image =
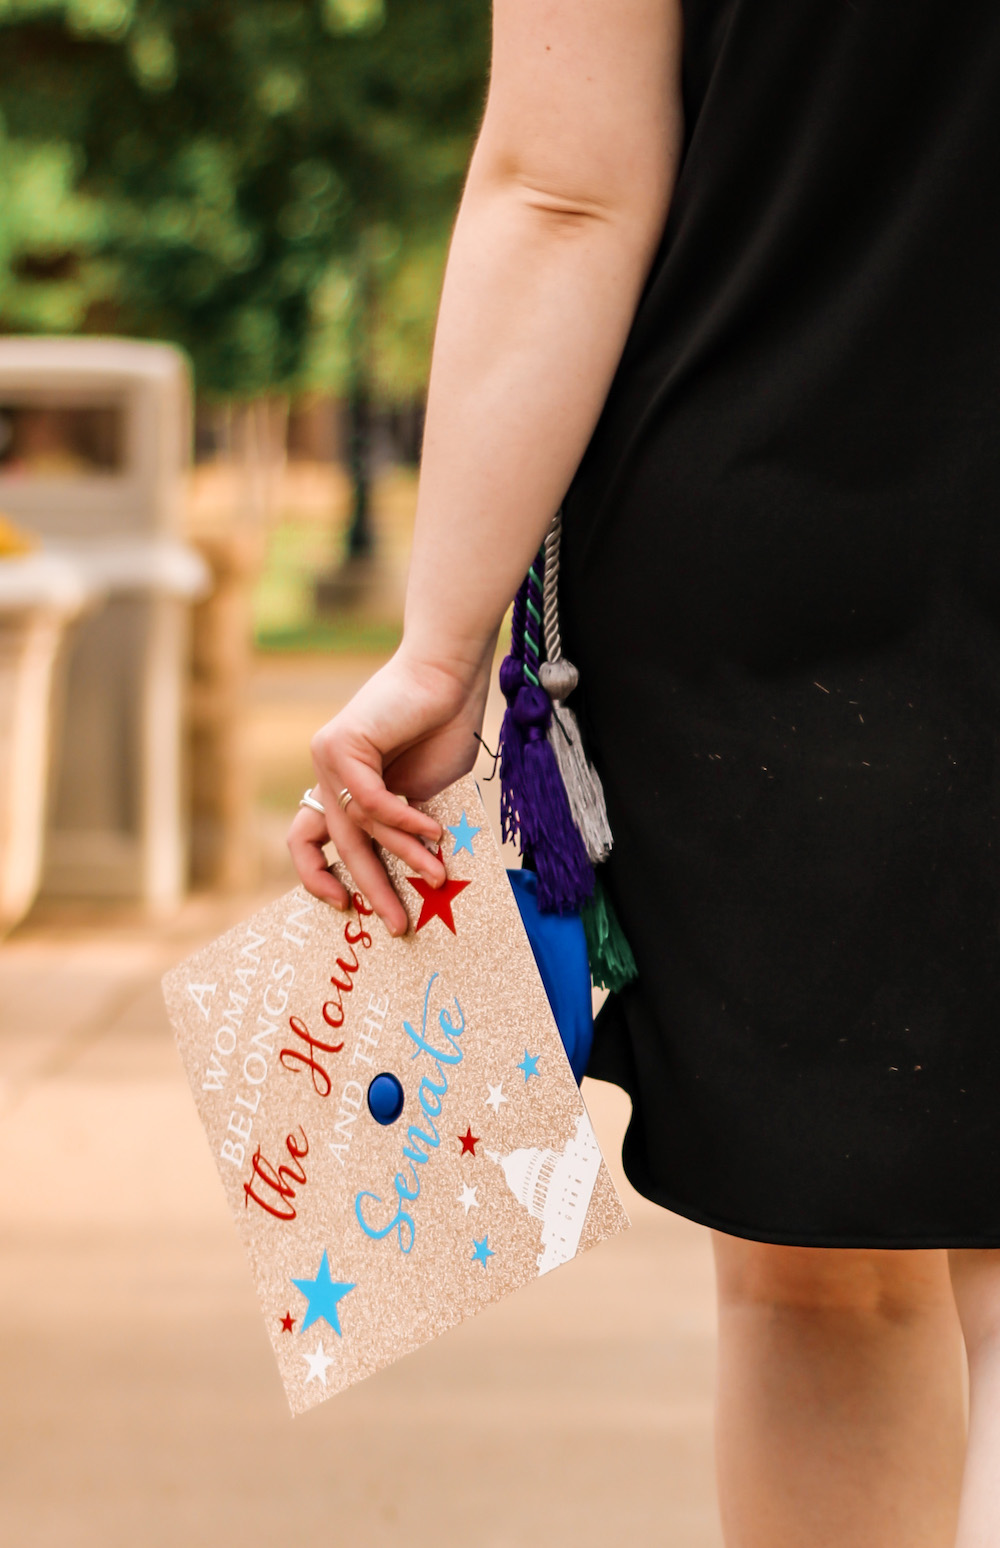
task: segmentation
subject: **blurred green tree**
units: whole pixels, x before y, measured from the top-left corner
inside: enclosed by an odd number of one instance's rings
[[[57,304],[11,307],[9,282],[0,292],[3,323],[45,328],[83,325],[175,340],[190,352],[202,392],[245,397],[293,386],[315,371],[314,322],[331,329],[329,294],[348,277],[342,348],[325,354],[348,392],[371,392],[371,339],[378,330],[376,294],[408,290],[410,310],[420,287],[402,276],[437,268],[483,98],[488,52],[487,0],[0,0],[0,108],[11,142],[47,156],[58,223],[37,245],[55,262],[60,241],[77,286]],[[411,318],[401,356],[427,345],[429,291],[423,287],[424,316]],[[14,262],[30,280],[31,259],[14,253]],[[384,383],[408,376],[398,359]]]
[[[170,339],[188,350],[201,394],[244,399],[312,384],[347,396],[351,429],[349,451],[354,494],[348,552],[361,557],[371,548],[369,451],[372,395],[399,398],[422,388],[447,234],[483,99],[488,57],[488,0],[0,0],[0,112],[7,131],[0,182],[4,211],[0,216],[0,326],[41,331],[85,329]]]
[[[21,142],[9,139],[0,120],[0,318],[10,331],[68,331],[81,327],[90,306],[109,281],[107,267],[94,258],[107,233],[101,205],[74,190],[79,161],[69,144]]]
[[[313,302],[332,265],[353,270],[355,288],[364,289],[386,248],[398,251],[402,234],[424,246],[450,217],[483,96],[488,28],[485,0],[103,0],[0,0],[0,111],[13,141],[48,147],[48,177],[63,208],[62,229],[41,232],[43,249],[65,239],[68,253],[84,248],[116,260],[115,284],[107,292],[123,328],[178,341],[191,352],[203,390],[241,396],[294,383],[307,351]],[[70,200],[76,190],[99,202],[101,217],[85,232]]]

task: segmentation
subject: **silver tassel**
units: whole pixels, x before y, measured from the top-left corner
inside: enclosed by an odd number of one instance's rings
[[[585,753],[576,716],[563,702],[578,684],[579,674],[574,665],[562,656],[557,605],[561,516],[558,512],[546,537],[543,612],[547,659],[540,668],[538,679],[552,701],[552,719],[547,733],[567,795],[573,820],[584,841],[591,862],[596,865],[608,858],[613,842],[601,780]]]
[[[612,836],[608,820],[603,789],[598,774],[586,757],[576,716],[568,706],[553,700],[553,712],[548,734],[566,791],[573,819],[583,839],[590,860],[595,865],[604,861],[612,850]],[[541,680],[545,687],[544,667]]]

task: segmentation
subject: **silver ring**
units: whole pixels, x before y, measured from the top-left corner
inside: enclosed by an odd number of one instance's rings
[[[311,787],[304,792],[299,804],[300,807],[305,806],[325,816],[325,809],[321,803],[315,798]]]
[[[344,787],[340,792],[338,796],[338,804],[343,812],[346,812],[348,806],[354,798],[348,787]]]

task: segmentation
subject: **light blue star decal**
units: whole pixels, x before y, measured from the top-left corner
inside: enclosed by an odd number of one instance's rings
[[[475,1245],[475,1249],[472,1255],[472,1260],[480,1262],[485,1267],[488,1259],[496,1254],[488,1247],[488,1236],[485,1234],[483,1238],[478,1240],[474,1239]]]
[[[356,1287],[353,1283],[333,1282],[330,1271],[327,1254],[324,1250],[319,1270],[315,1279],[292,1279],[292,1283],[308,1300],[308,1308],[299,1332],[304,1333],[316,1320],[325,1319],[338,1336],[342,1336],[338,1310],[338,1302]]]
[[[465,811],[463,810],[460,822],[453,825],[447,825],[455,840],[453,855],[464,849],[471,855],[474,854],[472,841],[481,829],[477,827],[473,828],[469,823]]]
[[[525,1084],[531,1075],[539,1076],[538,1064],[539,1056],[531,1055],[525,1048],[523,1060],[515,1066],[523,1071]]]

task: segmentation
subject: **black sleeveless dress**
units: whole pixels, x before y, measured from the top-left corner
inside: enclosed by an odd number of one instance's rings
[[[686,148],[664,235],[603,413],[565,501],[562,597],[567,652],[581,667],[580,709],[606,788],[616,847],[605,873],[641,975],[601,1013],[590,1074],[622,1084],[634,1102],[623,1158],[634,1186],[656,1202],[726,1232],[779,1243],[867,1247],[1000,1246],[1000,6],[989,0],[684,0]]]

